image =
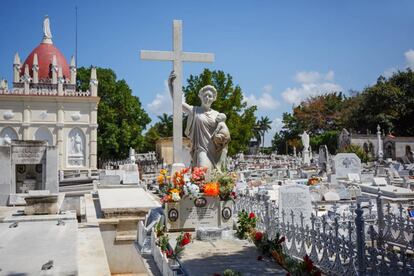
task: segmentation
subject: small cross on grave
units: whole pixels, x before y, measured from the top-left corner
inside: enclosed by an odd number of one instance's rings
[[[29,189],[29,188],[26,184],[22,184],[22,186],[20,188],[21,193],[27,193]]]

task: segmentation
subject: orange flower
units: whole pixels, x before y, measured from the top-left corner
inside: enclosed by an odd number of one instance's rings
[[[173,193],[179,193],[179,190],[177,189],[172,189],[168,192]]]
[[[189,168],[185,168],[181,169],[180,173],[183,175],[189,172]]]
[[[185,184],[184,181],[183,175],[179,172],[175,172],[173,179],[173,183],[177,186],[181,186]]]
[[[219,184],[216,182],[212,182],[210,183],[206,183],[204,186],[204,194],[207,196],[218,196],[219,194]]]
[[[157,179],[158,184],[160,184],[160,185],[164,183],[164,177],[162,174],[158,176]]]

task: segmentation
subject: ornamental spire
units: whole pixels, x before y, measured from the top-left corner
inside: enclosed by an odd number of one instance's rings
[[[50,21],[47,15],[46,15],[43,22],[43,38],[42,43],[51,44],[53,44],[52,40],[52,36],[50,28]]]

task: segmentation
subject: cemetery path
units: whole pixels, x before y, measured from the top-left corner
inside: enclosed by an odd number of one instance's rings
[[[243,276],[256,275],[286,275],[286,271],[276,263],[273,259],[265,258],[259,261],[257,258],[260,253],[253,244],[245,240],[232,239],[234,240],[202,241],[196,240],[187,245],[180,260],[184,268],[189,275],[195,275],[199,276],[203,275],[210,276],[217,274],[222,275],[225,269],[231,269],[240,272]]]

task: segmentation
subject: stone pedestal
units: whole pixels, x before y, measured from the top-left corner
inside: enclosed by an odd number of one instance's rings
[[[303,153],[303,163],[306,165],[310,165],[310,154],[309,150],[305,150],[301,153]]]

